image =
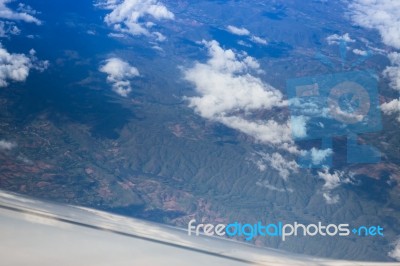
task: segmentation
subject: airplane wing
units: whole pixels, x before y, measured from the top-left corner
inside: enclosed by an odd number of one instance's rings
[[[238,265],[302,265],[306,266],[319,265],[378,265],[363,262],[337,261],[315,258],[292,254],[272,249],[260,248],[247,244],[221,238],[200,236],[196,237],[190,237],[185,230],[177,228],[112,214],[88,208],[57,204],[33,199],[4,191],[0,191],[0,254],[2,265],[55,265],[59,266],[68,265],[130,265]],[[389,263],[386,265],[400,265],[396,263]]]

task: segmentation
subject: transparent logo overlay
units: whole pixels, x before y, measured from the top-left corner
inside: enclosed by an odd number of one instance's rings
[[[332,138],[336,136],[347,136],[347,163],[378,163],[381,157],[380,152],[372,146],[359,143],[357,134],[377,132],[382,129],[378,90],[378,76],[372,71],[353,71],[293,79],[287,80],[287,90],[291,115],[292,134],[295,141],[316,140],[321,140],[321,150],[332,150]],[[316,164],[308,153],[305,153],[299,160],[299,165],[305,168],[319,168],[325,166],[332,167],[332,153]]]
[[[251,241],[256,237],[279,237],[282,241],[286,241],[290,237],[304,236],[313,237],[317,236],[330,237],[340,236],[341,237],[355,236],[366,237],[384,237],[384,229],[380,225],[351,227],[350,224],[345,223],[341,224],[323,224],[321,221],[316,224],[304,224],[296,222],[292,223],[286,223],[280,222],[267,224],[260,222],[253,224],[248,223],[244,224],[237,222],[226,224],[219,224],[215,225],[211,224],[197,224],[195,218],[188,222],[188,236],[194,236],[204,235],[207,236],[215,236],[244,237],[247,241]]]

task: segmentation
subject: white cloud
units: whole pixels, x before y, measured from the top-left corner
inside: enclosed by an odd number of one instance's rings
[[[19,11],[17,12],[12,10],[5,5],[7,4],[13,1],[14,0],[0,0],[0,18],[6,19],[9,20],[22,21],[30,23],[34,23],[40,26],[41,22],[41,21],[33,16],[33,14],[36,14],[36,10],[35,13],[31,13],[34,11],[31,7],[28,11],[26,8],[29,7],[24,5],[23,4],[19,6]]]
[[[253,35],[251,35],[251,33],[248,29],[244,28],[245,27],[240,28],[230,25],[227,26],[227,31],[233,34],[240,36],[249,36],[249,40],[254,43],[265,45],[269,44],[268,43],[267,40],[264,39],[260,37]],[[238,44],[246,46],[246,44],[242,41]]]
[[[387,45],[400,49],[400,1],[396,0],[353,0],[349,6],[352,20],[358,25],[367,28],[378,30],[382,38],[382,41]]]
[[[394,52],[387,55],[391,63],[391,66],[385,67],[387,68],[383,71],[383,75],[387,77],[390,81],[390,85],[393,89],[399,91],[400,93],[400,53]]]
[[[350,183],[352,182],[350,178],[351,177],[346,177],[345,173],[342,171],[334,171],[331,174],[328,168],[324,168],[323,171],[318,172],[318,176],[325,181],[325,183],[322,188],[322,194],[327,204],[335,204],[339,202],[340,198],[338,195],[331,195],[331,191],[336,188],[340,186],[341,184]]]
[[[398,261],[400,261],[400,238],[393,243],[393,248],[388,254],[388,256]]]
[[[162,42],[166,40],[167,39],[164,35],[159,32],[154,32],[154,35],[156,39],[156,41]]]
[[[29,5],[27,5],[23,3],[19,3],[18,6],[17,11],[24,13],[26,13],[32,15],[36,15],[40,13],[41,12],[39,12],[34,9]]]
[[[157,45],[153,45],[151,48],[161,53],[164,53],[164,49],[161,47]]]
[[[290,161],[284,158],[281,154],[277,153],[273,153],[272,155],[266,158],[270,163],[271,167],[278,171],[279,175],[284,179],[287,179],[291,173],[295,173],[298,172],[298,164],[294,161]]]
[[[36,52],[33,50],[30,51],[29,55],[9,53],[6,49],[0,46],[0,87],[7,87],[10,81],[18,82],[22,82],[26,80],[29,75],[29,73],[32,68],[41,71],[45,70],[48,66],[48,61],[39,61],[35,55]]]
[[[301,137],[301,130],[306,130],[303,124],[303,120],[307,121],[311,117],[317,117],[315,116],[321,117],[321,116],[326,118],[329,117],[330,108],[324,102],[317,98],[307,97],[303,97],[299,96],[291,99],[289,101],[290,108],[297,113],[302,114],[294,118],[294,122],[298,122],[299,129],[298,129]],[[309,86],[308,85],[303,87],[307,89],[306,93],[311,89],[312,94],[314,90],[318,90],[318,87],[313,86],[315,85]],[[297,87],[302,88],[303,86]]]
[[[126,97],[132,91],[131,84],[129,79],[139,76],[139,71],[128,63],[118,58],[111,58],[106,60],[105,64],[100,67],[99,70],[100,71],[107,74],[107,82],[111,84],[114,91],[121,96]]]
[[[307,127],[306,129],[307,122],[309,119],[308,117],[304,116],[300,115],[302,116],[292,116],[291,119],[291,123],[292,133],[295,138],[305,138],[307,135]]]
[[[369,0],[354,0],[350,5],[351,13],[353,21],[357,24],[364,27],[378,30],[382,38],[383,43],[400,50],[400,1],[396,0],[383,0],[379,1]],[[390,86],[395,90],[400,91],[400,53],[394,52],[388,55],[388,57],[391,62],[391,66],[389,66],[383,71],[383,75],[387,77],[390,81]],[[383,111],[387,114],[398,112],[398,100],[394,100],[381,106]],[[400,122],[400,115],[398,119]]]
[[[242,46],[251,48],[252,46],[252,45],[242,40],[239,40],[237,43]]]
[[[299,166],[298,165],[295,161],[284,158],[281,154],[280,154],[276,152],[271,154],[263,153],[258,153],[262,160],[257,162],[260,163],[267,162],[271,167],[273,169],[277,171],[280,177],[281,177],[285,180],[287,180],[290,175],[294,173],[297,173],[298,171]]]
[[[0,140],[0,150],[11,150],[17,146],[15,143],[8,141],[4,140]]]
[[[321,165],[322,162],[329,156],[333,154],[333,153],[332,149],[318,149],[314,147],[312,149],[308,150],[301,150],[301,155],[306,158],[309,158],[311,161],[312,165],[317,165],[315,166]]]
[[[108,36],[114,38],[125,38],[126,36],[122,33],[109,33]]]
[[[153,35],[156,40],[161,41],[166,38],[160,38],[160,33],[156,32],[150,32],[149,30],[154,24],[154,22],[149,20],[170,20],[174,19],[174,14],[170,11],[160,2],[156,0],[102,0],[97,3],[96,6],[112,11],[108,14],[107,14],[104,20],[108,25],[113,27],[116,32],[125,34],[129,34],[134,36],[141,35],[149,36]]]
[[[388,56],[389,59],[393,65],[400,66],[400,53],[394,52],[392,54],[391,52]]]
[[[245,28],[241,27],[243,28],[234,27],[236,26],[229,25],[227,28],[228,31],[233,34],[241,36],[246,36],[250,35],[250,31]]]
[[[290,188],[289,189],[283,188],[279,188],[273,185],[272,185],[266,180],[262,181],[260,180],[256,182],[256,185],[260,187],[266,188],[272,191],[283,192],[288,192],[292,193],[294,190]]]
[[[258,121],[253,121],[243,118],[236,116],[221,116],[213,119],[222,123],[232,128],[240,131],[252,137],[261,142],[266,143],[277,145],[282,148],[292,152],[291,148],[292,140],[290,132],[290,127],[289,123],[280,124],[274,120]],[[284,145],[285,143],[290,145]]]
[[[357,49],[353,49],[352,52],[357,55],[363,56],[367,56],[368,54],[368,52],[363,50]]]
[[[328,156],[332,155],[333,152],[332,149],[325,149],[321,150],[319,149],[313,148],[311,149],[311,153],[312,163],[315,165],[320,165]]]
[[[329,45],[337,44],[343,41],[344,42],[348,43],[353,42],[355,42],[355,40],[351,38],[349,34],[347,33],[346,33],[342,35],[335,34],[328,36],[326,39]]]
[[[85,32],[89,35],[96,35],[96,31],[94,30],[88,30]]]
[[[225,50],[215,41],[205,42],[201,42],[208,48],[209,60],[205,63],[201,63],[197,62],[193,67],[185,70],[184,75],[185,79],[194,85],[199,96],[191,97],[187,98],[190,106],[202,117],[222,123],[229,127],[233,128],[253,137],[257,140],[266,143],[285,146],[289,149],[293,143],[289,122],[281,124],[273,120],[256,120],[247,118],[256,112],[263,110],[270,110],[275,107],[282,107],[288,104],[283,99],[282,93],[260,79],[253,75],[261,72],[259,63],[253,58],[243,53],[237,55],[232,49]]]
[[[333,196],[329,193],[331,192],[325,192],[324,191],[323,196],[327,204],[337,204],[340,200],[340,199],[339,195],[333,195]]]
[[[266,164],[264,164],[262,160],[259,160],[255,162],[257,167],[259,170],[259,171],[264,172],[267,168]]]
[[[387,67],[386,68],[383,72],[383,75],[389,78],[391,88],[399,92],[400,92],[400,53],[395,52],[388,54],[388,57],[392,65]],[[389,102],[385,103],[384,102],[381,106],[382,111],[386,114],[389,115],[398,113],[398,115],[397,119],[400,123],[400,99],[394,99]]]
[[[322,172],[318,172],[318,176],[325,181],[325,183],[323,187],[323,189],[327,190],[331,190],[334,189],[340,185],[343,177],[344,176],[344,172],[338,171],[334,171],[334,173],[332,175],[329,171],[329,169],[325,168]]]
[[[264,39],[260,37],[256,36],[252,35],[254,36],[251,36],[250,40],[255,43],[259,44],[266,45],[268,44],[267,40]]]
[[[400,123],[400,101],[399,99],[395,99],[389,102],[381,104],[381,108],[384,113],[388,115],[390,115],[398,113],[398,115],[397,119]]]
[[[48,60],[39,60],[36,55],[36,51],[33,49],[32,48],[29,52],[29,56],[31,63],[31,68],[32,68],[39,71],[40,72],[42,72],[48,68],[50,64]]]
[[[8,37],[11,35],[19,35],[21,31],[13,22],[8,22],[0,21],[0,38],[3,38]]]

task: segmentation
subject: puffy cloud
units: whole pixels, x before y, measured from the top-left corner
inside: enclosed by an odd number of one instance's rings
[[[325,168],[322,172],[318,172],[318,176],[325,181],[325,183],[323,187],[323,189],[327,190],[331,190],[334,189],[339,186],[344,175],[344,172],[338,171],[333,171],[335,172],[331,174],[327,168]]]
[[[243,118],[236,116],[221,116],[219,117],[215,117],[214,119],[232,128],[240,131],[248,135],[253,137],[257,140],[266,143],[273,144],[292,152],[291,146],[283,145],[286,144],[292,144],[291,132],[289,123],[280,124],[274,120],[260,121],[253,121]]]
[[[337,204],[340,200],[340,199],[339,195],[333,195],[333,196],[329,193],[331,192],[325,192],[322,194],[327,204]]]
[[[261,160],[256,161],[258,167],[260,165],[265,167],[266,168],[265,162],[273,169],[277,171],[280,177],[281,177],[285,180],[287,180],[290,175],[294,173],[297,173],[299,168],[298,164],[294,161],[283,157],[282,155],[276,152],[269,154],[265,153],[261,152],[263,153],[257,153],[261,158]]]
[[[355,40],[351,38],[349,34],[347,33],[346,33],[343,35],[334,34],[327,37],[326,39],[329,45],[337,44],[341,42],[347,42],[345,43],[355,42]]]
[[[378,30],[382,38],[382,41],[387,45],[400,49],[400,1],[396,0],[353,0],[349,6],[352,20],[358,25],[364,27]]]
[[[157,41],[162,42],[166,40],[167,39],[164,35],[159,32],[154,32],[154,35]]]
[[[111,13],[107,14],[104,20],[109,26],[112,26],[115,31],[120,33],[133,35],[135,36],[140,35],[153,36],[157,41],[162,41],[166,38],[157,32],[150,32],[149,30],[155,24],[149,19],[158,20],[165,19],[169,20],[174,19],[174,14],[170,11],[163,4],[156,0],[106,0],[102,1],[99,1],[96,5],[101,8],[112,10]]]
[[[302,116],[292,116],[291,119],[291,125],[292,133],[295,138],[305,138],[307,135],[307,127],[306,129],[307,122],[309,119],[308,117],[304,116],[300,115]]]
[[[386,68],[383,72],[384,76],[386,76],[390,81],[390,86],[395,90],[400,92],[400,53],[395,52],[388,54],[388,57],[392,65],[387,67]],[[400,123],[400,101],[399,99],[395,99],[389,102],[385,103],[384,102],[381,106],[382,111],[386,114],[389,115],[398,113],[398,115],[397,119]]]
[[[319,178],[324,179],[325,183],[322,188],[322,194],[327,204],[335,204],[339,202],[340,198],[338,195],[331,195],[331,191],[339,186],[344,183],[350,183],[352,182],[349,177],[346,177],[345,173],[342,171],[334,171],[331,174],[329,170],[330,169],[326,168],[322,171],[319,171],[318,174]]]
[[[233,34],[241,36],[246,36],[250,35],[250,31],[245,28],[240,28],[233,26],[229,25],[227,28],[228,31]]]
[[[41,12],[39,12],[34,9],[29,5],[27,5],[23,3],[19,3],[18,6],[17,11],[24,13],[26,13],[32,15],[36,15],[40,13]]]
[[[129,79],[136,77],[140,75],[138,69],[132,66],[128,63],[118,58],[111,58],[106,60],[105,64],[100,67],[99,70],[100,71],[107,74],[107,82],[111,84],[114,91],[121,96],[126,97],[132,91],[131,84]]]
[[[400,237],[399,239],[395,241],[392,245],[393,245],[393,249],[388,253],[388,256],[398,261],[400,261]]]
[[[300,151],[303,158],[306,158],[310,160],[311,164],[316,166],[320,166],[322,162],[324,162],[327,157],[333,154],[333,153],[332,149],[318,149],[313,147],[311,150],[302,150]]]
[[[29,56],[31,63],[31,68],[32,68],[39,71],[40,72],[42,72],[48,68],[50,64],[48,60],[39,60],[36,55],[36,51],[33,49],[32,48],[29,52]]]
[[[353,21],[359,25],[364,27],[378,30],[384,43],[397,49],[400,49],[400,2],[396,0],[356,0],[350,4]],[[388,57],[391,62],[391,66],[389,66],[383,71],[383,75],[387,77],[390,81],[390,86],[395,90],[400,91],[400,53],[393,52],[388,55]],[[390,114],[400,112],[398,108],[398,100],[396,99],[384,104],[381,107],[385,114]],[[397,120],[400,121],[400,115]]]
[[[383,72],[384,76],[386,76],[390,81],[390,86],[395,90],[400,91],[400,53],[395,52],[388,54],[388,57],[391,63],[391,66],[386,67],[386,68]]]
[[[388,56],[389,59],[393,65],[400,66],[400,53],[394,52],[392,54],[391,52]]]
[[[353,49],[352,52],[357,55],[363,56],[367,56],[368,54],[368,52],[363,50],[357,49]]]
[[[267,168],[266,164],[261,160],[259,160],[255,162],[256,165],[259,170],[259,171],[264,172]]]
[[[189,105],[202,117],[222,123],[229,127],[233,128],[253,137],[257,140],[266,143],[284,146],[287,148],[293,147],[292,142],[290,127],[288,122],[281,124],[273,120],[259,120],[249,119],[248,117],[261,110],[270,110],[275,107],[282,107],[288,104],[283,99],[282,93],[270,85],[265,83],[259,78],[253,75],[261,72],[259,63],[253,58],[243,53],[237,55],[232,49],[224,50],[217,41],[202,42],[208,48],[209,58],[206,63],[197,63],[191,68],[184,70],[184,78],[194,85],[199,96],[188,97]]]
[[[264,39],[260,37],[253,35],[251,35],[251,32],[247,29],[243,27],[240,28],[230,25],[227,26],[227,31],[235,35],[242,36],[248,36],[248,39],[252,42],[257,44],[266,45],[268,44],[267,40]],[[241,41],[239,41],[239,44],[246,46],[245,42]]]
[[[328,156],[332,155],[333,152],[332,149],[327,149],[319,150],[321,149],[312,148],[311,151],[311,155],[312,163],[315,165],[320,165]]]
[[[277,153],[273,153],[271,156],[267,156],[266,158],[269,162],[272,168],[278,171],[279,175],[284,179],[287,179],[291,173],[296,173],[298,170],[298,164],[294,161],[290,161],[284,158],[281,154]]]
[[[32,68],[41,71],[45,70],[48,66],[48,61],[39,61],[35,55],[37,53],[33,50],[31,50],[28,56],[23,54],[18,54],[10,53],[4,48],[0,46],[0,87],[7,87],[10,81],[18,82],[22,82],[26,80]]]
[[[6,6],[6,4],[11,2],[14,0],[0,0],[0,18],[11,20],[22,21],[30,23],[34,23],[40,26],[41,22],[41,21],[32,15],[37,13],[35,12],[37,11],[33,12],[34,10],[30,7],[22,4],[19,5],[19,9],[17,12],[12,10]],[[26,8],[29,7],[29,9]]]
[[[21,31],[13,22],[8,22],[0,21],[0,38],[9,37],[9,35],[19,35]]]
[[[398,113],[398,115],[397,119],[400,123],[400,101],[399,99],[395,99],[391,101],[383,104],[381,106],[382,111],[386,114],[389,115]]]
[[[17,146],[15,143],[8,141],[4,140],[0,140],[0,151],[3,150],[11,150]]]

